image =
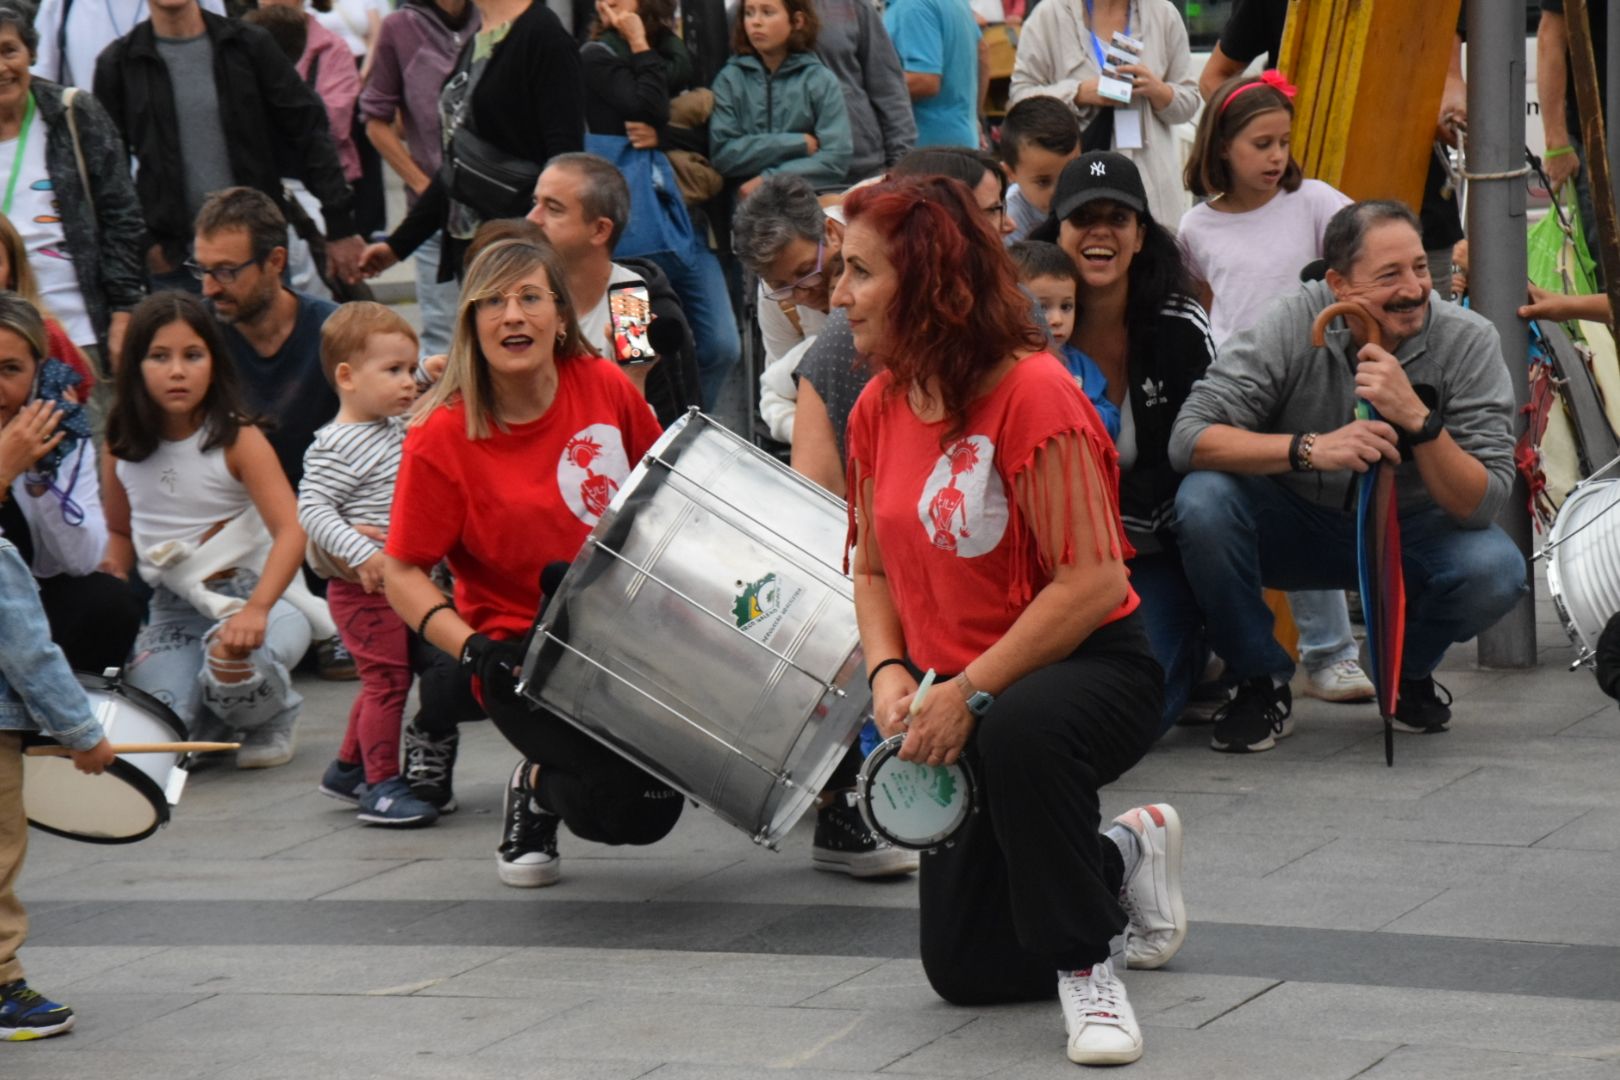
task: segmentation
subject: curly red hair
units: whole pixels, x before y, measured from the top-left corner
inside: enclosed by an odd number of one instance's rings
[[[873,359],[891,372],[893,393],[928,382],[936,388],[948,419],[946,441],[960,434],[984,375],[1012,354],[1045,347],[1045,339],[1031,317],[1032,301],[1019,288],[1015,268],[968,188],[958,180],[935,176],[902,178],[855,190],[843,204],[847,222],[866,224],[887,241],[886,255],[901,282],[887,314],[891,340]]]

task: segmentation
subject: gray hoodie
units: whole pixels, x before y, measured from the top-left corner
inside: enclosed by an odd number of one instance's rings
[[[914,147],[917,137],[911,102],[898,56],[880,17],[869,0],[817,0],[816,9],[821,23],[815,50],[820,60],[838,76],[844,91],[855,149],[846,178],[850,184],[884,172]]]
[[[1178,471],[1190,472],[1194,446],[1207,426],[1221,423],[1260,433],[1327,432],[1343,426],[1354,417],[1353,342],[1341,319],[1328,329],[1324,349],[1310,345],[1310,324],[1335,298],[1326,282],[1313,282],[1273,303],[1258,323],[1226,340],[1205,376],[1193,388],[1177,418],[1170,441],[1170,460]],[[1424,328],[1394,351],[1413,385],[1434,387],[1445,427],[1457,444],[1485,467],[1489,478],[1484,498],[1461,526],[1482,529],[1491,523],[1509,495],[1514,476],[1513,393],[1497,334],[1488,319],[1431,295]],[[1342,508],[1355,473],[1347,471],[1284,473],[1276,478],[1301,497],[1324,506]],[[1403,462],[1396,475],[1399,506],[1404,513],[1435,506],[1414,462]]]

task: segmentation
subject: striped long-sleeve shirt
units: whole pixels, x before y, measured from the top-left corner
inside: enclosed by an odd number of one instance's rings
[[[319,429],[304,458],[304,473],[298,492],[298,517],[310,540],[323,551],[356,568],[381,550],[383,546],[359,533],[353,526],[361,524],[387,529],[405,434],[405,419],[396,417],[365,423],[330,423]]]

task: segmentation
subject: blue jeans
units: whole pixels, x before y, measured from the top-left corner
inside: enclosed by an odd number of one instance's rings
[[[1152,652],[1166,674],[1164,711],[1158,733],[1163,735],[1181,715],[1206,665],[1209,648],[1205,632],[1203,614],[1185,574],[1180,553],[1175,545],[1168,545],[1163,552],[1139,555],[1127,563],[1131,584],[1141,600],[1139,608]]]
[[[1340,661],[1356,659],[1359,653],[1350,622],[1347,605],[1343,590],[1301,590],[1288,593],[1290,609],[1299,631],[1299,645],[1300,659],[1308,672],[1315,672]]]
[[[436,233],[415,250],[413,257],[416,290],[420,321],[420,353],[423,358],[448,353],[456,316],[461,284],[455,279],[441,283],[437,281],[443,232]]]
[[[1181,545],[1187,580],[1201,607],[1212,646],[1227,662],[1229,679],[1241,681],[1263,675],[1291,677],[1294,664],[1273,636],[1273,618],[1261,595],[1262,586],[1288,590],[1354,587],[1358,583],[1354,515],[1308,502],[1267,477],[1199,471],[1186,476],[1176,498],[1177,535],[1197,541]],[[1437,667],[1450,645],[1474,637],[1510,610],[1527,589],[1525,560],[1508,536],[1494,525],[1480,530],[1462,529],[1440,508],[1432,506],[1399,516],[1408,613],[1401,678],[1424,678]]]
[[[741,360],[741,340],[724,273],[715,255],[704,247],[685,254],[663,252],[645,256],[663,271],[677,294],[695,342],[701,394],[705,411],[714,409],[726,379]]]

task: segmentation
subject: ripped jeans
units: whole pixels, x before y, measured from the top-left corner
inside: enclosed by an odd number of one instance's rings
[[[175,711],[190,735],[227,735],[271,726],[291,729],[304,700],[293,688],[289,669],[301,659],[311,643],[309,624],[302,614],[284,600],[277,600],[269,615],[264,643],[244,661],[209,660],[206,653],[219,624],[170,591],[159,587],[150,601],[148,625],[138,635],[125,673],[129,684],[158,698]],[[222,595],[246,599],[257,583],[257,574],[239,569],[209,587]],[[221,682],[215,667],[227,680],[248,671],[247,679]]]

